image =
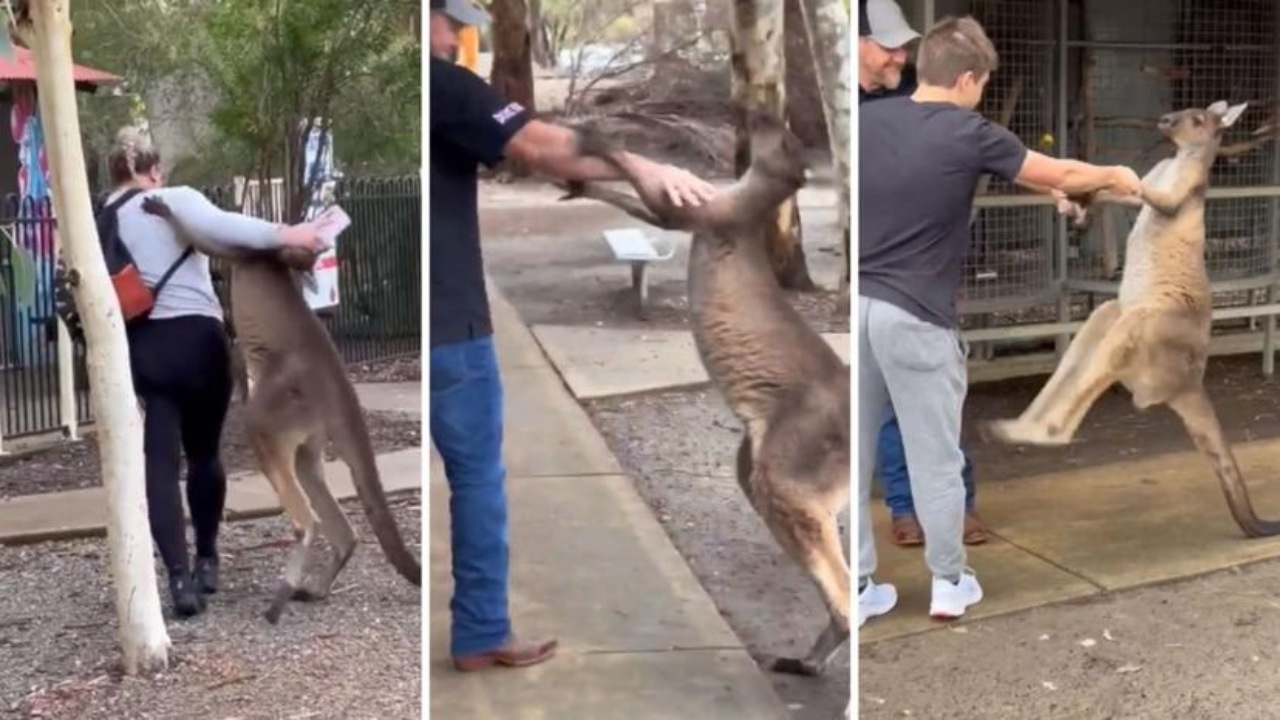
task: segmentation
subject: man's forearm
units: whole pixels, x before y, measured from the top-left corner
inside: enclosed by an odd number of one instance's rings
[[[602,181],[623,179],[621,173],[611,164],[594,157],[585,157],[574,154],[570,155],[548,156],[535,168],[540,171],[566,181]]]
[[[1071,195],[1088,193],[1099,190],[1109,190],[1114,188],[1118,178],[1114,168],[1110,166],[1100,166],[1073,160],[1060,160],[1067,165],[1063,180],[1056,188]]]
[[[598,158],[580,155],[577,132],[573,128],[533,119],[528,123],[513,137],[506,150],[506,154],[536,171],[566,181],[601,181],[622,179],[623,175],[612,165]]]

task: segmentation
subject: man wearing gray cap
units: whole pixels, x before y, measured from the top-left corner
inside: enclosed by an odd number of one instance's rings
[[[524,667],[552,658],[558,642],[517,640],[512,631],[508,605],[508,565],[506,473],[502,458],[503,396],[485,285],[478,216],[478,165],[494,166],[507,156],[549,176],[565,179],[596,180],[622,179],[614,166],[578,155],[575,130],[534,119],[525,107],[502,97],[479,76],[454,62],[461,27],[488,23],[488,14],[467,0],[432,0],[430,7],[430,299],[430,435],[444,463],[450,491],[452,570],[454,585],[450,650],[456,668],[467,672],[497,665]],[[681,169],[640,158],[634,158],[654,182],[664,186],[675,205],[697,205],[715,195],[715,187]]]
[[[911,94],[916,86],[914,67],[906,65],[908,55],[907,46],[920,38],[920,34],[910,27],[895,0],[859,0],[859,102],[880,98]]]

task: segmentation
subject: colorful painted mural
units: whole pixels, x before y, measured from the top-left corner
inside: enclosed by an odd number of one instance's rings
[[[0,229],[12,233],[16,253],[27,252],[34,278],[34,293],[12,292],[15,310],[13,330],[16,336],[9,360],[25,366],[31,363],[35,343],[45,341],[46,335],[42,328],[46,317],[53,313],[45,308],[52,308],[52,283],[56,243],[49,183],[48,163],[45,152],[43,125],[39,116],[35,84],[14,83],[10,123],[11,136],[16,144],[18,157],[16,222],[12,229]],[[39,357],[50,358],[50,353],[37,351]]]

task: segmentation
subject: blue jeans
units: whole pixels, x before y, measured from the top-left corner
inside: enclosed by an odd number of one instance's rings
[[[877,474],[881,477],[885,490],[885,500],[893,517],[914,514],[914,510],[904,446],[896,415],[891,414],[881,427],[878,441],[877,464]],[[966,491],[965,502],[966,510],[970,512],[974,508],[975,487],[973,477],[973,464],[968,455],[962,450],[964,461],[962,476]]]
[[[502,456],[503,426],[503,400],[501,379],[492,336],[430,348],[430,437],[442,459],[450,490],[451,543],[454,592],[452,599],[451,653],[455,656],[491,651],[509,640],[508,587],[509,554],[505,484],[506,472]]]

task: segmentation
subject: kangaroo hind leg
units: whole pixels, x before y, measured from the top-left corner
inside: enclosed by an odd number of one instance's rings
[[[1248,490],[1233,453],[1224,435],[1220,424],[1207,393],[1200,387],[1171,399],[1168,404],[1181,418],[1195,445],[1209,460],[1215,472],[1233,517],[1246,536],[1253,538],[1280,535],[1280,521],[1259,519],[1253,508]]]
[[[1148,316],[1140,313],[1120,314],[1118,304],[1104,313],[1105,306],[1098,308],[1077,337],[1054,375],[1027,411],[1017,419],[992,422],[987,430],[1002,442],[1038,445],[1064,445],[1070,443],[1089,409],[1106,390],[1125,375],[1133,362],[1137,342]]]
[[[816,461],[809,448],[797,446],[793,441],[798,434],[772,427],[752,464],[751,484],[753,505],[783,550],[799,564],[817,588],[829,613],[829,622],[804,657],[778,657],[771,668],[774,672],[815,676],[823,674],[837,652],[850,637],[849,620],[851,612],[850,568],[844,552],[836,516],[832,508],[833,489],[840,483],[849,484],[847,463]],[[821,446],[820,437],[801,445]],[[813,430],[813,423],[809,427],[796,429]]]
[[[310,501],[312,507],[319,518],[320,532],[332,546],[334,554],[333,559],[294,592],[294,600],[313,601],[328,597],[335,579],[351,558],[357,546],[357,541],[351,524],[327,485],[323,465],[323,445],[322,436],[316,435],[297,449],[297,471],[300,482]]]

